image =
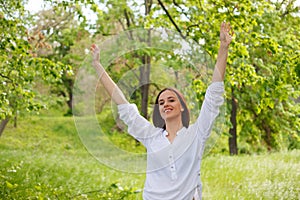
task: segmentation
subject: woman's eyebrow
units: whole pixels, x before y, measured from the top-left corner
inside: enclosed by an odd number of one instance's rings
[[[168,96],[167,99],[175,99],[175,96]],[[164,99],[160,99],[158,100],[159,102],[164,101]]]

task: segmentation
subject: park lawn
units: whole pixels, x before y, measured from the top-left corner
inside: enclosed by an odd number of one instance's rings
[[[27,116],[19,119],[17,128],[13,128],[10,123],[0,139],[0,199],[118,199],[141,199],[145,175],[118,171],[102,164],[89,154],[79,138],[72,117]],[[202,162],[201,174],[203,186],[203,199],[234,199],[238,200],[245,199],[300,199],[300,150],[285,152],[279,152],[270,154],[230,156],[226,155],[211,155],[205,156]],[[124,144],[124,140],[128,142],[128,146],[134,146],[134,141],[127,136],[123,135],[117,136],[113,134],[110,139]],[[136,151],[144,151],[139,147]],[[136,146],[131,149],[136,150]]]

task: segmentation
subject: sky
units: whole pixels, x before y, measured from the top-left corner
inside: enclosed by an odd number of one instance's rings
[[[29,10],[33,13],[35,13],[42,9],[43,9],[42,4],[43,4],[43,0],[28,0],[28,4],[25,5],[25,8]]]
[[[25,9],[30,11],[32,13],[37,13],[39,11],[44,9],[43,4],[44,0],[28,0],[28,4],[25,5]],[[85,16],[89,18],[89,20],[93,21],[93,17],[94,19],[96,18],[96,14],[90,11],[89,13],[88,9],[83,9],[83,11],[85,15]]]
[[[28,0],[28,4],[24,6],[26,7],[25,8],[29,10],[33,13],[35,13],[44,8],[42,7],[43,3],[43,0]],[[296,5],[300,6],[300,0],[296,0],[295,5]],[[91,16],[92,18],[92,15]]]

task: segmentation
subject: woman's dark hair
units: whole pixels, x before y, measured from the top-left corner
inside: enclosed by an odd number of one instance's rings
[[[190,121],[189,109],[187,107],[186,102],[182,94],[177,90],[173,88],[164,88],[166,89],[161,90],[157,96],[154,107],[153,114],[152,118],[154,126],[161,128],[166,129],[165,120],[161,117],[159,109],[159,98],[162,93],[167,90],[174,92],[178,98],[180,102],[183,109],[184,109],[182,113],[181,114],[182,119],[182,123],[184,127],[188,128]]]

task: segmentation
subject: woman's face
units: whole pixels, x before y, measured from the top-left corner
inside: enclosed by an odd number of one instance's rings
[[[160,94],[158,101],[160,114],[161,116],[165,121],[168,120],[180,117],[181,118],[182,107],[180,102],[177,96],[174,92],[170,90],[166,90]]]

